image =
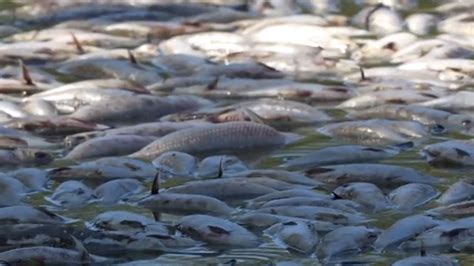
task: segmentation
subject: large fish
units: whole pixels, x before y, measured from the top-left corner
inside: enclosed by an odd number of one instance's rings
[[[269,148],[282,146],[289,141],[287,136],[266,125],[250,122],[230,122],[227,123],[191,128],[178,131],[170,134],[151,143],[139,151],[130,155],[133,158],[151,159],[167,151],[179,151],[193,154],[214,151],[221,151],[243,149]]]

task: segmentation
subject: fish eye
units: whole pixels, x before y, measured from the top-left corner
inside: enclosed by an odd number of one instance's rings
[[[471,125],[471,120],[464,120],[461,122],[463,127],[470,127]]]

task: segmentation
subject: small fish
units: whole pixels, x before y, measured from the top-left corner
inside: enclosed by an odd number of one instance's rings
[[[377,237],[380,232],[376,229],[371,229],[364,226],[346,226],[335,229],[325,235],[320,246],[320,251],[323,255],[326,262],[330,262],[335,257],[345,256],[359,253],[370,248],[377,238]]]
[[[107,204],[113,204],[118,202],[122,200],[127,200],[131,197],[138,194],[144,190],[144,187],[140,181],[133,179],[126,178],[122,179],[112,180],[101,185],[95,188],[93,192],[93,197],[102,203]]]
[[[426,204],[433,199],[439,196],[440,192],[432,186],[427,184],[414,183],[410,183],[399,187],[390,192],[387,196],[391,203],[395,204],[399,210],[412,210],[425,204]]]
[[[195,194],[187,194],[167,192],[172,189],[159,193],[159,185],[161,173],[160,170],[153,182],[150,195],[140,200],[137,204],[138,206],[142,206],[155,212],[184,213],[190,214],[199,213],[208,213],[218,215],[227,215],[234,211],[233,209],[223,202],[216,198],[210,196]]]
[[[264,234],[271,236],[274,242],[284,247],[289,251],[299,254],[307,255],[313,253],[316,249],[319,243],[319,239],[318,234],[316,230],[315,225],[310,222],[296,221],[286,221],[288,222],[278,223],[265,230]]]
[[[381,190],[375,185],[370,183],[358,182],[354,182],[352,183],[347,183],[343,185],[336,188],[332,193],[336,199],[342,199],[351,200],[356,202],[362,205],[370,211],[373,212],[378,212],[384,210],[389,209],[391,204],[387,198]]]
[[[304,155],[298,158],[291,159],[283,164],[282,167],[287,167],[291,169],[298,169],[305,170],[319,166],[355,163],[373,162],[394,156],[398,153],[396,149],[389,149],[375,148],[366,146],[354,145],[343,145],[339,146],[336,146],[324,148]]]
[[[155,167],[160,170],[161,178],[164,179],[175,177],[191,177],[195,176],[197,171],[198,167],[199,160],[195,157],[186,153],[174,151],[168,151],[170,152],[165,152],[160,155],[155,159],[152,162]]]
[[[184,184],[166,189],[166,193],[198,194],[216,198],[222,200],[226,200],[237,199],[241,200],[254,198],[277,191],[276,189],[254,182],[254,179],[250,178],[227,178],[223,179],[212,179],[206,180],[190,181]]]
[[[96,216],[86,223],[90,229],[95,230],[103,231],[134,232],[143,232],[160,234],[164,235],[168,235],[168,231],[167,227],[163,224],[145,216],[138,214],[130,212],[124,211],[107,211]]]
[[[364,164],[350,164],[319,167],[306,171],[306,175],[307,175],[319,181],[335,186],[342,185],[348,182],[363,182],[372,183],[382,188],[398,187],[398,186],[410,183],[415,183],[434,184],[442,182],[442,180],[438,178],[422,174],[410,168],[406,167],[383,164]]]
[[[429,164],[435,166],[474,166],[474,142],[470,140],[449,140],[442,142],[428,145],[423,148],[421,152],[422,155],[425,156]]]
[[[469,178],[465,178],[458,181],[449,187],[441,196],[438,200],[442,205],[447,205],[473,199],[474,197],[474,179]]]
[[[68,208],[75,207],[83,206],[85,204],[89,201],[93,199],[93,193],[92,189],[80,182],[75,180],[71,180],[65,182],[58,186],[54,192],[51,196],[46,197],[47,200],[54,204],[61,206],[68,207]]]
[[[393,224],[387,229],[381,233],[375,242],[374,246],[377,251],[381,252],[387,249],[397,248],[401,243],[414,237],[429,229],[435,227],[441,223],[429,216],[421,215],[413,215],[401,219],[397,221]]]
[[[178,220],[175,227],[184,234],[189,236],[194,239],[206,242],[211,245],[216,245],[220,247],[255,247],[259,245],[260,241],[255,235],[239,225],[228,220],[211,216],[194,214],[194,215],[186,216]]]

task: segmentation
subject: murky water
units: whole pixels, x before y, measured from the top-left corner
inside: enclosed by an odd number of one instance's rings
[[[266,265],[280,261],[294,261],[306,265],[312,265],[317,264],[317,259],[313,257],[303,257],[292,254],[282,248],[277,246],[268,239],[267,243],[255,249],[233,249],[229,251],[216,251],[216,254],[204,255],[165,254],[156,258],[156,254],[118,254],[117,255],[128,259],[137,260],[137,265],[155,264],[172,265],[214,265],[218,263],[232,265],[234,260],[240,265]],[[250,160],[249,164],[256,168],[276,168],[283,162],[291,158],[305,154],[320,148],[342,144],[334,139],[317,134],[315,125],[296,129],[292,132],[305,136],[304,138],[284,148]],[[473,169],[465,168],[434,168],[430,166],[421,158],[418,147],[405,150],[396,156],[380,162],[388,164],[407,166],[429,175],[445,178],[448,182],[438,186],[439,191],[443,191],[454,182],[464,177],[470,177]],[[83,226],[83,221],[89,220],[101,212],[113,210],[127,210],[143,214],[152,217],[151,213],[146,209],[127,205],[106,206],[97,204],[90,204],[85,207],[67,210],[57,209],[58,213],[68,217],[80,219],[75,225],[79,227]],[[371,263],[375,265],[386,265],[398,259],[406,257],[411,254],[402,251],[386,253],[382,256],[370,252],[356,257],[354,263]],[[406,216],[406,214],[384,212],[370,216],[374,219],[369,225],[384,229],[399,219]],[[25,200],[35,206],[47,205],[44,197],[49,193],[38,193]],[[474,265],[474,255],[454,253],[449,255],[457,258],[462,265]],[[352,1],[345,0],[342,10],[344,15],[352,15],[358,10]],[[430,1],[421,1],[418,10],[410,10],[410,12],[430,10],[436,0]],[[0,2],[0,10],[10,9],[16,6],[10,2],[5,0]],[[344,112],[328,108],[328,112],[335,118],[344,116]],[[171,215],[163,215],[162,220],[172,223],[179,217]],[[430,143],[438,142],[454,136],[444,135],[440,137],[432,137]],[[63,161],[58,161],[47,167],[57,167],[66,166],[71,162]],[[176,186],[181,181],[169,181],[164,183],[163,187]],[[435,206],[435,202],[415,211],[420,213]],[[58,80],[65,81],[71,81],[72,77],[64,76],[58,76]],[[60,143],[62,141],[62,137],[56,137],[48,141]],[[457,134],[456,139],[469,137]],[[12,18],[0,17],[4,22]],[[138,261],[155,259],[151,262]],[[59,149],[55,152],[59,154],[63,151]],[[151,181],[146,186],[151,187]],[[236,203],[237,207],[243,203]],[[413,254],[419,252],[414,250]]]

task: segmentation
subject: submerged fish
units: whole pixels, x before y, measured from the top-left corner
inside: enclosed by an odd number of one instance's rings
[[[211,245],[234,247],[257,247],[260,241],[255,235],[239,225],[224,219],[205,215],[190,215],[182,218],[177,222],[176,227],[179,231],[189,236],[194,239],[204,241]]]

